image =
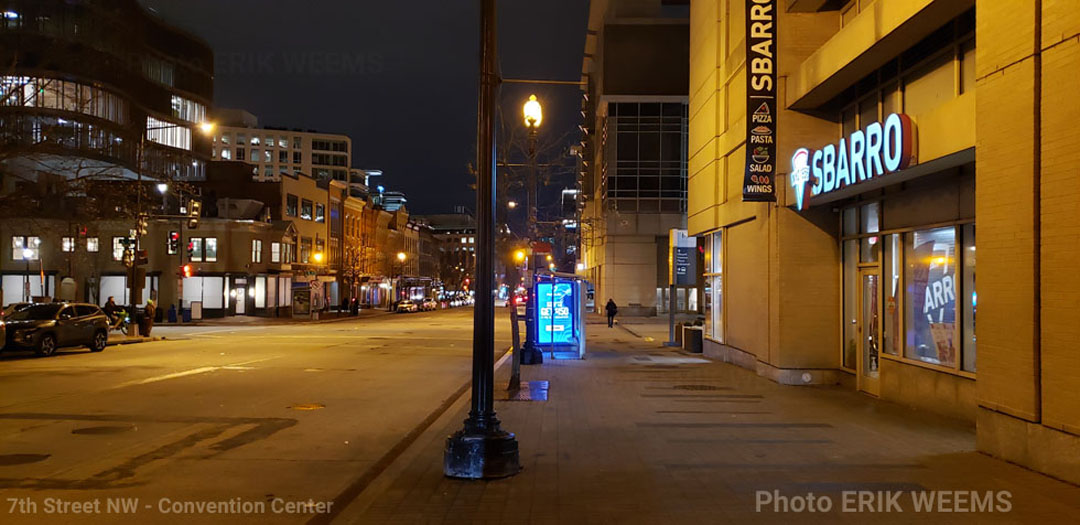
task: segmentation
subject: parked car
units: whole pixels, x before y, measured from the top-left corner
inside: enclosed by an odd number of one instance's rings
[[[4,319],[11,314],[26,307],[34,303],[21,302],[8,304],[0,313],[0,319]]]
[[[59,347],[86,346],[93,352],[99,352],[105,349],[108,338],[109,321],[103,311],[95,305],[82,303],[44,303],[30,305],[4,317],[6,331],[5,340],[5,350],[30,349],[40,356],[51,356]]]
[[[438,309],[439,307],[438,303],[435,299],[431,298],[427,298],[423,300],[422,306],[423,310],[428,311],[433,311]]]
[[[399,313],[406,313],[415,312],[419,311],[419,307],[416,302],[409,300],[403,300],[398,303],[396,310]]]

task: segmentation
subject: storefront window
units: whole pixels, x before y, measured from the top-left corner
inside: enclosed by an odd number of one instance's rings
[[[879,205],[877,202],[868,204],[862,206],[860,212],[860,224],[859,233],[876,233],[880,231],[879,226]],[[860,262],[865,263],[873,263],[878,262],[879,256],[879,237],[863,237],[860,241]]]
[[[857,242],[853,240],[843,242],[843,333],[842,364],[844,368],[852,369],[856,368],[856,356],[858,340],[857,322],[858,318],[857,308],[858,300],[858,277],[857,266],[858,256],[857,252],[858,248]]]
[[[722,312],[723,308],[722,293],[722,232],[717,232],[708,237],[709,252],[706,262],[705,282],[706,286],[705,294],[706,310],[706,334],[717,341],[723,342],[723,329]]]
[[[917,231],[905,235],[905,310],[906,340],[905,357],[948,367],[955,367],[958,345],[956,339],[956,299],[957,295],[956,268],[958,259],[956,251],[956,229],[951,227]]]
[[[899,324],[899,303],[901,283],[901,267],[900,258],[901,252],[900,235],[885,235],[883,244],[882,281],[884,296],[884,330],[883,351],[888,354],[899,355],[901,343],[901,330]]]
[[[962,328],[963,352],[963,371],[976,372],[976,335],[975,328],[977,300],[975,277],[975,224],[969,224],[962,227],[963,252],[963,281],[961,289],[963,296],[963,324]]]

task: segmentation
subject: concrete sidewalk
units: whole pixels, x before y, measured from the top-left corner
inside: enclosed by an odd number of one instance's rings
[[[442,477],[442,456],[446,436],[459,429],[468,412],[468,392],[354,499],[342,502],[338,523],[644,523],[803,522],[816,523],[915,522],[1007,523],[1074,520],[1080,509],[1080,488],[974,452],[974,429],[966,424],[886,403],[837,387],[798,387],[778,385],[744,369],[671,350],[623,331],[591,326],[590,353],[586,361],[548,361],[540,367],[523,367],[524,380],[550,380],[549,402],[496,402],[496,408],[504,428],[517,434],[523,471],[513,478],[490,481],[461,481]],[[898,490],[901,512],[873,513],[882,507],[845,505],[845,491],[871,491],[883,497]],[[806,497],[811,492],[820,506],[825,495],[831,503],[830,512],[785,512],[781,497]],[[971,493],[952,495],[933,491],[991,494],[996,512],[956,513],[973,507]],[[921,498],[945,494],[946,504],[931,512],[917,513],[912,493]],[[498,369],[496,389],[504,388],[507,366]]]

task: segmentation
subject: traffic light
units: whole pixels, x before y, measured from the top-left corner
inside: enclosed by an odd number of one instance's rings
[[[193,199],[189,201],[187,210],[188,212],[188,229],[197,229],[201,215],[201,200]]]
[[[180,267],[179,272],[180,277],[185,278],[190,278],[193,274],[193,270],[190,264],[187,264]]]
[[[190,261],[194,254],[194,243],[193,241],[189,241],[187,248],[188,261],[189,259]]]
[[[145,214],[140,214],[138,217],[137,226],[138,236],[147,235],[148,231],[148,216]]]
[[[136,266],[148,264],[148,251],[144,249],[140,249],[135,251],[135,258],[134,263]]]
[[[170,231],[167,245],[168,247],[168,254],[175,254],[179,252],[180,246],[180,236],[179,232],[175,231]]]

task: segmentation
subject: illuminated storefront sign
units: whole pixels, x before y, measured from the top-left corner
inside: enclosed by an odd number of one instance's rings
[[[841,139],[838,145],[830,144],[819,150],[797,149],[792,157],[789,181],[795,192],[797,209],[805,209],[809,197],[825,194],[907,168],[916,162],[916,149],[914,127],[909,116],[894,113],[888,116],[884,123],[876,122],[851,134],[848,139]],[[805,194],[809,187],[810,195]]]
[[[777,11],[776,0],[746,0],[746,95],[746,158],[743,188],[743,200],[749,202],[775,202],[776,147],[777,113],[777,67],[776,60],[777,38]]]

